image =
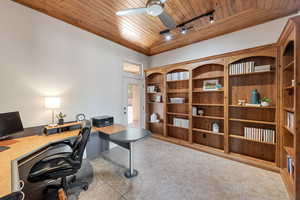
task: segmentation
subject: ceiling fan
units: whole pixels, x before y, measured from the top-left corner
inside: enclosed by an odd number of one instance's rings
[[[176,23],[174,21],[164,10],[164,3],[168,0],[148,0],[147,4],[146,2],[146,7],[141,8],[137,8],[127,9],[116,12],[116,15],[121,16],[129,15],[142,14],[147,14],[153,16],[158,16],[162,23],[169,29],[173,29],[177,27]]]

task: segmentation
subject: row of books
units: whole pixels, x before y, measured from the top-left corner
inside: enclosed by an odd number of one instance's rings
[[[171,73],[167,74],[167,81],[171,81],[182,80],[188,80],[189,78],[189,72],[173,72],[175,73]]]
[[[270,129],[268,129],[254,128],[244,127],[244,137],[248,139],[255,140],[263,142],[266,142],[275,143],[275,131]]]
[[[174,116],[173,121],[173,125],[179,127],[185,128],[189,128],[189,120],[180,118],[175,118]]]
[[[288,155],[287,158],[287,169],[290,176],[294,177],[294,162],[292,158],[290,158],[292,157]]]
[[[229,73],[230,75],[241,74],[249,73],[254,72],[254,63],[252,60],[251,62],[247,62],[234,64],[231,64],[229,69]]]
[[[293,129],[294,127],[294,113],[289,112],[285,113],[287,114],[286,118],[287,120],[286,124],[287,128]]]
[[[248,62],[234,64],[231,64],[229,70],[229,74],[232,75],[241,74],[245,74],[249,73],[258,72],[271,71],[271,65],[265,65],[255,66],[255,63],[252,61]]]

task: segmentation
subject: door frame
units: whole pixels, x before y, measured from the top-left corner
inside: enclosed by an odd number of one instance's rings
[[[144,80],[144,69],[143,71],[144,66],[142,63],[134,62],[126,60],[124,60],[122,64],[122,79],[123,87],[121,87],[122,89],[122,118],[123,124],[128,125],[128,114],[127,105],[128,101],[127,96],[128,90],[127,90],[129,81],[130,82],[131,80],[133,84],[138,84],[140,89],[140,116],[139,125],[141,128],[145,128],[145,122],[144,124],[145,114],[145,98],[144,89],[145,85]],[[129,73],[123,71],[123,66],[124,62],[135,64],[140,66],[140,75],[137,75]],[[126,107],[126,115],[125,117],[124,111],[125,105]]]

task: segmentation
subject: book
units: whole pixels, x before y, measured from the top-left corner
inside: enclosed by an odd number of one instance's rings
[[[288,112],[287,113],[286,121],[287,119],[286,124],[287,128],[293,129],[294,127],[294,113]]]

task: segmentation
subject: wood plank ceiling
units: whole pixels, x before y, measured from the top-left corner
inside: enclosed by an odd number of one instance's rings
[[[144,7],[148,0],[12,0],[81,28],[127,47],[148,55],[154,55],[166,51],[218,36],[285,16],[295,13],[300,9],[300,0],[168,0],[165,5],[166,12],[179,24],[185,21],[214,9],[215,23],[210,24],[208,17],[196,21],[192,23],[194,28],[186,35],[179,34],[178,31],[172,31],[174,35],[172,41],[167,41],[158,33],[166,29],[157,17],[145,15],[126,16],[120,17],[115,15],[116,11],[123,9],[139,7]]]

